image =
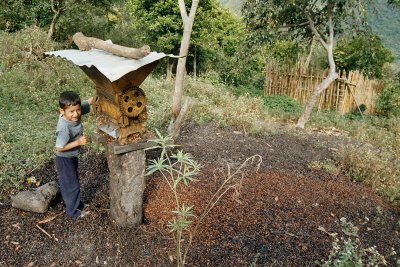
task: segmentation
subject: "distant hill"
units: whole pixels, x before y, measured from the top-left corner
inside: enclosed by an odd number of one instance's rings
[[[384,44],[387,48],[391,49],[394,55],[395,59],[395,63],[400,66],[400,8],[396,8],[388,5],[386,0],[374,0],[374,7],[370,6],[368,10],[369,14],[368,21],[369,25],[374,32],[380,36]],[[219,0],[222,6],[226,7],[231,10],[234,14],[240,15],[241,8],[243,4],[243,0]],[[374,8],[376,9],[378,15],[374,15]]]
[[[243,2],[243,0],[221,0],[218,2],[220,2],[222,6],[226,7],[231,10],[234,14],[240,15],[241,14],[241,10]]]
[[[386,0],[375,0],[374,7],[378,13],[374,16],[373,7],[369,7],[369,16],[368,21],[369,25],[373,31],[381,37],[382,41],[387,48],[391,49],[395,58],[395,63],[400,66],[400,8],[393,7],[388,5]]]

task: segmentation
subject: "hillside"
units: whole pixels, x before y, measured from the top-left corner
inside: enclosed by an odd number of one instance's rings
[[[379,0],[375,1],[374,5],[369,8],[369,16],[368,21],[369,25],[374,32],[380,36],[385,46],[391,49],[394,55],[396,64],[400,66],[400,32],[399,28],[400,22],[400,10],[394,7],[387,4],[387,0]],[[373,13],[373,8],[375,8],[377,12]]]
[[[221,5],[228,8],[229,9],[235,14],[240,15],[243,2],[243,0],[220,0]]]

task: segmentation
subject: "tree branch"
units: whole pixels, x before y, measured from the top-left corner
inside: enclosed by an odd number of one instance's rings
[[[185,25],[188,17],[185,4],[184,1],[185,0],[180,0],[178,1],[179,3],[179,7],[181,15],[183,22],[184,26]]]
[[[291,24],[279,26],[279,29],[284,29],[292,27],[299,27],[304,26],[309,24],[309,22],[307,21],[305,22],[304,22],[297,24]]]

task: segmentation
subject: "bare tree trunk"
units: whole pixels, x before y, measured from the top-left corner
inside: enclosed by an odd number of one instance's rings
[[[192,3],[190,11],[189,16],[187,14],[185,5],[184,0],[179,0],[179,5],[184,27],[183,35],[180,50],[180,57],[178,61],[176,75],[175,85],[175,89],[173,97],[173,102],[172,113],[173,117],[170,124],[178,123],[182,123],[176,120],[179,115],[181,111],[181,106],[183,91],[183,84],[184,78],[186,71],[186,63],[192,29],[193,24],[199,0],[192,0]],[[179,133],[172,133],[168,133],[172,136],[177,136]],[[181,127],[169,127],[169,129],[178,129]]]
[[[55,30],[55,26],[64,10],[64,8],[59,5],[62,4],[57,1],[55,4],[54,0],[52,0],[51,3],[51,7],[54,14],[49,29],[47,36],[48,39],[54,38],[53,37]]]
[[[172,79],[172,75],[174,63],[168,58],[167,65],[167,73],[166,77],[167,81],[171,81]]]
[[[306,69],[308,69],[312,56],[313,52],[314,54],[315,45],[316,47],[315,37],[313,37],[311,41],[310,50],[304,65],[305,70]]]
[[[309,15],[307,13],[306,15],[308,19],[310,27],[314,34],[326,50],[328,58],[329,64],[329,74],[321,83],[317,85],[310,98],[306,104],[303,112],[298,121],[296,125],[296,129],[304,130],[305,123],[309,120],[310,115],[321,92],[327,89],[333,81],[334,82],[338,77],[338,73],[336,72],[336,68],[334,59],[333,54],[333,42],[334,42],[333,38],[334,36],[332,18],[332,10],[331,6],[328,6],[328,16],[329,36],[327,42],[324,41],[315,27],[314,23]]]
[[[197,78],[197,55],[196,46],[194,52],[193,68],[193,73],[194,79],[196,82]]]

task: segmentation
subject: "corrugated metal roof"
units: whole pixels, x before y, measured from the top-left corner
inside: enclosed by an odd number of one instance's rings
[[[63,50],[46,52],[45,54],[64,58],[71,61],[76,65],[80,66],[95,67],[112,82],[118,80],[126,74],[130,72],[138,69],[141,67],[168,56],[168,57],[172,57],[177,58],[177,56],[164,54],[165,53],[152,52],[148,55],[140,59],[130,59],[123,57],[117,56],[105,51],[97,49],[92,49],[88,51],[82,51],[74,49],[70,49],[66,50]]]

